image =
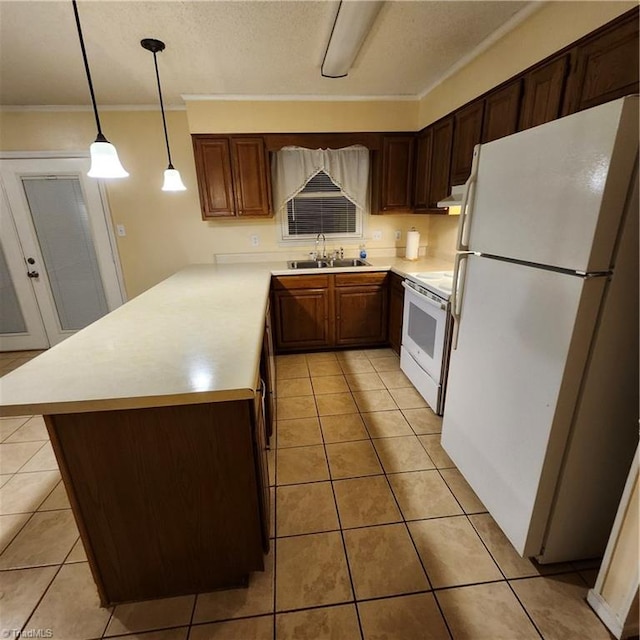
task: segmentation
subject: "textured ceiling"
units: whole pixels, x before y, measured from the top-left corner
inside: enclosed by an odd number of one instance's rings
[[[262,95],[415,96],[438,81],[455,64],[529,3],[516,1],[386,1],[347,78],[322,79],[319,68],[338,4],[335,0],[313,1],[246,0],[224,1],[143,1],[80,0],[78,4],[97,100],[102,105],[156,104],[157,99],[152,54],[140,47],[139,41],[146,36],[163,40],[168,48],[157,56],[166,104],[182,105],[181,94]],[[89,97],[70,1],[0,0],[0,105],[88,105]]]

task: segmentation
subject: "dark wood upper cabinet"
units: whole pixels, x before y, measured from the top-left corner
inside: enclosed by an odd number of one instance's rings
[[[413,200],[414,210],[418,211],[429,209],[430,201],[431,172],[432,166],[433,134],[433,130],[429,128],[419,134],[416,140],[415,168],[414,173],[414,189]]]
[[[639,40],[638,15],[636,11],[619,22],[603,33],[580,45],[573,52],[574,61],[573,70],[569,80],[563,113],[568,114],[628,95],[638,93],[639,89],[639,58],[638,54]]]
[[[451,162],[451,170],[450,183],[454,185],[463,184],[470,175],[474,148],[481,140],[484,106],[484,100],[479,100],[457,111],[454,116],[454,129]]]
[[[437,202],[448,196],[450,192],[450,172],[453,132],[453,117],[449,117],[433,125],[433,143],[432,156],[431,179],[430,190],[429,195],[430,199],[429,208],[433,209],[437,208]],[[446,209],[442,209],[443,213],[446,213]]]
[[[237,215],[241,217],[267,217],[271,215],[270,199],[270,185],[268,165],[263,138],[257,137],[255,138],[231,138],[231,148],[233,160],[233,173],[235,180]]]
[[[381,189],[379,203],[379,209],[383,211],[391,211],[410,210],[412,206],[412,182],[414,135],[384,135],[382,144]]]
[[[202,216],[204,220],[225,217],[267,217],[271,215],[270,194],[270,176],[266,149],[262,137],[193,135],[193,145]]]
[[[542,66],[531,71],[524,76],[524,90],[519,130],[524,130],[557,119],[560,115],[563,99],[565,80],[569,67],[569,55],[567,54],[553,60]]]
[[[522,80],[518,79],[506,86],[490,94],[485,99],[485,105],[482,129],[482,135],[481,142],[486,143],[512,134],[518,131],[518,120],[522,88]]]
[[[233,216],[235,215],[235,201],[232,180],[231,160],[229,139],[225,137],[221,138],[210,137],[205,139],[194,137],[193,141],[197,178],[203,219]]]

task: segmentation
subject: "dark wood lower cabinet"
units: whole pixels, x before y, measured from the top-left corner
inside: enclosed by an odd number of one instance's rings
[[[273,279],[273,304],[275,324],[275,340],[278,351],[313,349],[328,347],[333,344],[330,319],[332,313],[329,275],[322,276],[282,276]]]
[[[387,343],[387,298],[386,273],[373,273],[371,274],[362,274],[365,278],[353,277],[361,274],[336,274],[335,279],[335,346],[375,345]]]
[[[272,279],[272,304],[274,311],[275,337],[277,352],[299,351],[351,346],[375,346],[387,343],[388,295],[385,272],[328,274],[320,276],[277,276]]]
[[[400,350],[402,341],[402,333],[404,302],[404,288],[402,285],[404,278],[394,273],[389,273],[389,296],[388,335],[388,341],[391,348],[395,353],[400,354]]]
[[[265,424],[268,398],[265,387],[256,397],[254,402],[253,423],[253,437],[255,469],[258,480],[258,489],[260,520],[262,536],[262,548],[265,553],[269,552],[270,502],[270,494],[267,449],[267,437],[268,430]]]
[[[270,304],[268,301],[266,313],[260,369],[260,373],[261,377],[264,382],[264,416],[266,439],[268,444],[273,433],[275,426],[277,417],[276,388],[276,375],[275,356],[273,336],[273,329]]]
[[[119,603],[205,592],[240,584],[251,571],[263,570],[263,550],[268,547],[269,498],[261,399],[251,400],[46,416],[47,428],[103,606]]]

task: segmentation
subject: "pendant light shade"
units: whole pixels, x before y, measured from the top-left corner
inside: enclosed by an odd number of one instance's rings
[[[153,53],[155,70],[161,110],[167,153],[168,161],[168,166],[164,173],[164,182],[162,188],[163,191],[184,191],[186,188],[182,181],[179,171],[175,169],[172,163],[165,115],[160,82],[157,60],[157,53],[165,50],[165,44],[159,40],[150,38],[142,39],[140,43],[143,48]]]
[[[121,164],[115,146],[107,141],[101,141],[97,140],[90,145],[91,166],[87,176],[94,178],[121,178],[129,175]]]
[[[77,29],[93,107],[94,115],[98,132],[95,142],[91,144],[90,150],[91,160],[91,166],[87,176],[94,178],[121,178],[129,175],[120,162],[116,149],[105,137],[102,132],[100,121],[84,43],[76,0],[72,0]]]
[[[182,181],[179,171],[175,170],[171,164],[164,172],[164,182],[162,188],[163,191],[182,191],[186,190],[186,188]]]

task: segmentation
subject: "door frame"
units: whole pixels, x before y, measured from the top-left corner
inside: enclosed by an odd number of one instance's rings
[[[102,209],[102,218],[111,255],[116,278],[115,284],[122,304],[127,301],[127,296],[118,248],[105,184],[103,180],[97,180],[97,193]],[[43,160],[52,159],[84,160],[89,158],[89,153],[84,151],[12,151],[10,152],[0,152],[0,160]],[[20,252],[24,255],[24,249],[20,243]],[[9,208],[12,218],[16,214]],[[8,196],[6,202],[9,206]]]

